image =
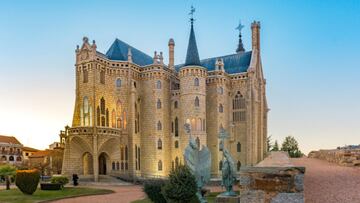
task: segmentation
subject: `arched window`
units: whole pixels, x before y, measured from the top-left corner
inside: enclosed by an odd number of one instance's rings
[[[12,156],[10,156],[9,159],[9,161],[14,161],[14,157]]]
[[[158,131],[162,130],[162,125],[160,121],[158,121],[157,126],[157,130],[160,130]]]
[[[200,79],[196,78],[194,80],[194,86],[199,86],[199,80]]]
[[[112,162],[112,170],[115,170],[115,162]]]
[[[156,89],[161,89],[161,81],[159,79],[156,83]]]
[[[175,168],[175,164],[173,160],[172,162],[172,170],[176,169]]]
[[[175,137],[178,137],[179,133],[178,128],[178,119],[176,116],[175,121]]]
[[[158,139],[157,145],[157,149],[160,150],[162,150],[162,143],[161,139]]]
[[[83,103],[82,114],[83,112],[82,119],[83,119],[82,122],[84,126],[89,126],[91,121],[90,113],[91,109],[89,105],[88,97],[85,96],[83,99]]]
[[[221,103],[219,106],[219,112],[222,113],[223,113],[223,105]]]
[[[196,119],[194,118],[192,119],[191,120],[191,128],[192,130],[196,130]]]
[[[203,123],[202,127],[203,129],[201,130],[205,131],[206,129],[206,119],[203,119]]]
[[[120,166],[119,162],[116,162],[116,170],[120,170]]]
[[[122,79],[118,78],[116,80],[116,87],[119,88],[121,87],[121,80]]]
[[[112,124],[112,128],[116,128],[116,113],[114,109],[113,108],[111,115]]]
[[[106,109],[106,126],[109,127],[109,111],[110,110]]]
[[[174,104],[174,108],[177,109],[178,107],[178,101],[175,101]]]
[[[223,93],[223,87],[219,87],[218,92],[221,96]]]
[[[238,91],[233,100],[233,121],[236,122],[242,122],[246,121],[246,103],[245,99],[242,94]]]
[[[88,81],[88,72],[85,68],[83,71],[83,83],[87,83]]]
[[[6,161],[7,159],[7,157],[6,156],[2,156],[1,159],[1,161]]]
[[[140,147],[138,147],[138,170],[140,170],[140,165],[141,167],[140,162],[140,154],[141,156],[140,151]]]
[[[159,98],[157,101],[157,109],[161,109],[161,100]]]
[[[202,126],[202,122],[201,118],[198,118],[196,124],[196,130],[201,131],[202,129],[201,124]]]
[[[102,97],[100,100],[100,106],[101,114],[105,114],[105,99]]]
[[[127,125],[127,120],[126,113],[124,110],[123,115],[123,128],[126,129]],[[138,116],[139,118],[139,115]]]
[[[195,102],[194,103],[195,107],[199,107],[200,105],[199,99],[196,95]]]
[[[241,162],[239,160],[237,163],[237,171],[240,171],[241,166]]]
[[[221,140],[220,142],[219,140],[219,151],[223,151],[222,148],[223,147],[220,147],[222,144]]]
[[[179,165],[179,158],[177,156],[175,159],[175,167],[177,168]]]
[[[222,161],[219,161],[219,170],[222,170],[222,163],[223,165]]]
[[[16,161],[21,162],[22,160],[22,159],[19,155],[16,159]]]
[[[98,105],[97,110],[97,123],[100,127],[101,126],[100,117],[101,117],[100,115],[101,113],[100,112],[100,108]]]
[[[105,72],[106,71],[102,70],[100,72],[100,82],[101,84],[105,84]]]
[[[174,122],[172,122],[171,125],[171,133],[174,133]]]
[[[197,142],[198,149],[200,149],[200,140],[198,136],[196,139],[196,144]]]
[[[177,148],[179,147],[179,142],[177,141],[176,140],[174,145],[176,149]]]
[[[239,141],[237,144],[237,152],[241,152],[241,143]]]
[[[158,171],[162,171],[162,161],[160,159],[158,162]]]

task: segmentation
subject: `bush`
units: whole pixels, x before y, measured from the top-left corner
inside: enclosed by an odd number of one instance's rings
[[[53,176],[51,179],[51,183],[57,183],[62,185],[62,187],[69,182],[69,179],[67,177],[63,176]]]
[[[166,201],[162,193],[161,192],[162,187],[166,184],[166,182],[165,180],[157,179],[152,179],[154,180],[149,180],[145,182],[144,181],[144,185],[143,189],[144,191],[147,195],[150,200],[155,203],[166,203]]]
[[[16,180],[15,182],[17,187],[25,194],[27,194],[32,195],[36,190],[40,179],[40,175],[38,171],[35,169],[33,170],[17,170],[16,173]]]
[[[183,165],[179,166],[169,174],[169,180],[165,185],[162,190],[162,192],[166,199],[170,202],[187,203],[196,198],[197,186],[195,177],[187,166]]]

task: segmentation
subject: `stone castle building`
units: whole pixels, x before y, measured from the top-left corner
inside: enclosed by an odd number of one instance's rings
[[[244,51],[240,32],[237,53],[200,60],[192,21],[185,64],[174,65],[174,39],[168,41],[169,53],[168,64],[165,64],[162,52],[151,57],[117,38],[105,54],[98,51],[95,41],[90,44],[88,38],[84,37],[82,46],[76,48],[76,99],[72,125],[66,134],[63,168],[63,174],[75,174],[93,177],[96,182],[101,174],[129,177],[160,177],[167,176],[173,167],[183,163],[183,153],[189,138],[183,127],[186,122],[191,123],[192,133],[200,147],[205,144],[211,150],[212,162],[211,174],[215,177],[221,175],[222,153],[219,149],[218,133],[221,126],[229,132],[231,138],[226,141],[227,147],[231,152],[238,168],[242,165],[254,165],[263,159],[266,152],[267,122],[267,107],[265,91],[265,84],[260,55],[260,22],[252,22],[252,51]]]

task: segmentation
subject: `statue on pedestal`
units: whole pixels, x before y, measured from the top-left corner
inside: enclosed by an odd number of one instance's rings
[[[205,146],[203,145],[201,151],[200,148],[193,137],[192,139],[191,132],[191,128],[189,123],[184,124],[185,131],[188,135],[189,133],[189,143],[187,147],[185,148],[184,155],[185,164],[189,167],[191,171],[196,178],[196,179],[198,190],[196,194],[198,198],[201,203],[205,203],[207,202],[205,198],[202,196],[201,190],[202,192],[202,187],[210,180],[211,160],[211,155],[209,149]]]
[[[230,154],[228,150],[224,147],[224,139],[229,138],[229,135],[223,127],[221,127],[220,129],[219,136],[220,140],[221,138],[220,145],[220,149],[223,153],[222,166],[222,185],[226,190],[227,191],[219,195],[226,196],[234,196],[238,195],[233,191],[233,185],[235,184],[236,180],[236,171],[233,159]]]

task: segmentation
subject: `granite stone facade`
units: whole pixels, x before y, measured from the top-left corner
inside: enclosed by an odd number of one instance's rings
[[[222,125],[231,135],[226,144],[235,159],[238,168],[242,165],[254,165],[263,159],[266,153],[267,121],[268,108],[266,103],[265,84],[260,55],[260,22],[254,22],[251,27],[252,31],[252,51],[248,52],[241,51],[236,54],[213,58],[215,69],[209,69],[209,60],[201,60],[201,64],[174,65],[174,39],[169,39],[169,63],[165,65],[162,53],[155,52],[154,57],[150,57],[133,47],[117,39],[106,54],[100,53],[94,40],[91,44],[84,36],[82,47],[77,46],[75,70],[76,78],[76,98],[72,125],[65,139],[63,173],[69,175],[76,173],[80,175],[94,177],[96,182],[101,174],[129,177],[166,177],[171,169],[183,163],[183,152],[188,142],[188,137],[183,128],[185,122],[191,122],[192,134],[200,145],[208,146],[212,154],[212,177],[218,177],[221,173],[221,153],[219,149],[218,131]],[[190,40],[189,44],[197,42]]]

